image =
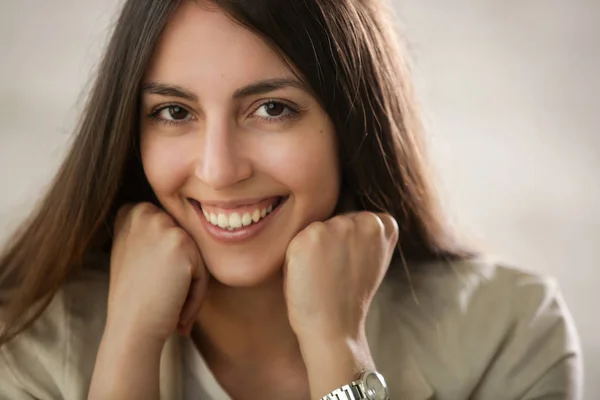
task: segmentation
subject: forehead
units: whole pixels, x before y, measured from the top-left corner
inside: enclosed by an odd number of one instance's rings
[[[164,80],[207,91],[218,84],[221,91],[231,85],[232,90],[253,81],[276,77],[294,76],[293,74],[277,52],[270,47],[261,37],[238,24],[226,14],[217,8],[201,6],[191,1],[184,1],[171,18],[156,47],[146,73],[146,80]]]

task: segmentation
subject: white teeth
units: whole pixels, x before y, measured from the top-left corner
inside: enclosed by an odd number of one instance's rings
[[[215,214],[201,209],[207,221],[214,225],[226,230],[231,231],[251,225],[252,223],[256,223],[267,215],[271,213],[274,208],[272,204],[266,208],[254,210],[252,213],[246,212],[242,215],[236,212],[229,215],[221,213]]]
[[[255,210],[252,215],[252,219],[255,223],[259,221],[261,217],[260,212],[259,210]]]
[[[229,217],[229,227],[235,229],[239,228],[242,226],[242,222],[240,217],[238,213],[232,213]]]
[[[228,217],[224,214],[219,214],[218,217],[218,226],[223,229],[228,227],[229,225]]]
[[[251,213],[246,212],[243,216],[241,221],[243,226],[249,226],[252,222],[252,218],[250,214]]]

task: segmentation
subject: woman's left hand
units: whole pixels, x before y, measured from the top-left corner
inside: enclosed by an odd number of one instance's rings
[[[290,323],[299,341],[311,383],[311,393],[321,396],[354,378],[357,371],[372,364],[365,335],[365,320],[371,302],[389,266],[398,238],[398,223],[388,214],[365,212],[355,212],[336,216],[324,222],[314,222],[297,234],[288,246],[284,271],[284,289]]]

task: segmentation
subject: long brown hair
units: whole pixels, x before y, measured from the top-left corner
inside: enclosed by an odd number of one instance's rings
[[[312,89],[331,118],[339,138],[343,185],[360,209],[387,212],[395,217],[400,226],[400,241],[398,251],[407,261],[462,257],[467,254],[455,242],[440,212],[426,168],[420,123],[415,107],[406,58],[394,29],[394,23],[381,0],[213,0],[214,5],[225,11],[234,20],[261,36],[293,66]],[[126,0],[117,22],[75,136],[73,145],[46,195],[32,215],[8,243],[0,258],[0,286],[7,295],[3,299],[3,320],[0,343],[4,343],[28,326],[43,311],[59,288],[77,268],[81,267],[86,253],[110,248],[112,220],[117,209],[126,202],[156,201],[141,168],[139,150],[139,91],[148,61],[163,30],[180,1],[166,0]]]

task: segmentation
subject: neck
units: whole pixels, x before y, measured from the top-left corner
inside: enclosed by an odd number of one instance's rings
[[[229,287],[212,280],[209,286],[198,321],[198,330],[194,339],[209,364],[234,365],[257,365],[256,362],[294,360],[302,360],[297,339],[289,323],[283,289],[282,274],[277,276],[258,287],[246,288]]]

